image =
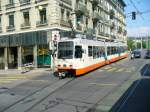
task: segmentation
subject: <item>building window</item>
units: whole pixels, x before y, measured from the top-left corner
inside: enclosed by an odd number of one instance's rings
[[[47,21],[46,12],[46,8],[41,9],[43,10],[39,10],[40,18],[41,23],[42,22],[46,22]]]
[[[61,20],[64,20],[64,11],[65,13],[64,9],[61,9]]]
[[[0,2],[0,12],[1,10],[1,0]]]
[[[29,25],[30,23],[29,11],[25,12],[23,12],[24,22],[25,25]]]
[[[1,26],[1,15],[0,17],[0,28]]]
[[[14,4],[14,0],[9,0],[9,4]]]
[[[71,19],[68,17],[70,17],[70,13],[71,12],[67,11],[67,20]]]
[[[14,15],[9,15],[9,26],[14,26]]]
[[[30,0],[19,0],[21,5],[29,4],[30,2]]]
[[[86,18],[86,27],[88,27],[88,18]]]

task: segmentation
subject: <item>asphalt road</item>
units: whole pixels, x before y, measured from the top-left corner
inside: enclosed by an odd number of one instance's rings
[[[132,83],[132,84],[129,88],[116,103],[113,107],[112,106],[111,112],[150,112],[150,105],[149,107],[150,101],[150,64],[146,64],[140,71],[141,77],[142,78],[140,78]]]
[[[13,86],[4,87],[0,89],[0,112],[87,112],[85,111],[92,112],[96,111],[98,112],[110,109],[113,106],[112,110],[119,108],[116,106],[120,96],[111,97],[117,93],[118,88],[123,87],[123,89],[119,95],[123,95],[123,94],[132,83],[137,80],[140,76],[139,74],[142,67],[149,62],[145,59],[139,59],[133,59],[135,60],[125,59],[120,61],[103,67],[87,74],[83,76],[73,79],[71,78],[60,80],[52,75],[50,75],[48,71],[39,76],[31,78],[31,79],[17,85],[13,87]],[[131,84],[125,85],[130,80]],[[126,87],[123,86],[126,85]]]

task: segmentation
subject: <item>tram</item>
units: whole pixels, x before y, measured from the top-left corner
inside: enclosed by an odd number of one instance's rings
[[[91,71],[100,67],[111,63],[127,57],[128,56],[127,49],[127,45],[123,43],[119,42],[106,42],[102,40],[96,40],[92,39],[92,40],[84,38],[77,38],[71,39],[65,38],[67,39],[62,39],[58,42],[57,49],[57,57],[55,65],[56,65],[57,69],[56,73],[57,73],[58,76],[62,78],[68,76],[74,77],[79,76]]]

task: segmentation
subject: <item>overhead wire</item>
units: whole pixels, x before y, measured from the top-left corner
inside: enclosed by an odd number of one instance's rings
[[[130,0],[131,3],[136,10],[137,11],[137,15],[138,13],[144,21],[145,20],[143,16],[142,16],[140,11],[138,9],[135,4],[132,0]]]

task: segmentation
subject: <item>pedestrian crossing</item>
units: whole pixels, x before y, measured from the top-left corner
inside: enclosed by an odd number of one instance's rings
[[[123,72],[130,73],[135,69],[131,68],[124,68],[113,66],[105,66],[107,67],[100,68],[99,72],[105,72],[103,71],[108,72],[114,72],[118,73]]]
[[[26,79],[32,78],[34,76],[32,76],[28,74],[29,75],[23,74],[17,74],[13,75],[1,75],[0,78],[0,85],[3,84],[10,83],[14,81]]]

